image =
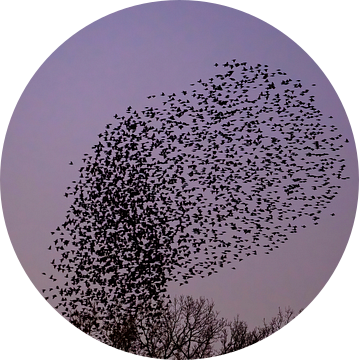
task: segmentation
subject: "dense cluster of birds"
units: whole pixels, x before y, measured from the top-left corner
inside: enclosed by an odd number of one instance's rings
[[[171,280],[184,286],[191,278],[208,276],[227,266],[237,269],[239,263],[249,257],[261,254],[269,255],[287,241],[292,234],[312,223],[317,226],[322,215],[327,216],[325,209],[337,194],[344,176],[345,162],[340,150],[348,142],[314,105],[315,98],[300,80],[293,80],[282,70],[271,71],[268,65],[251,65],[234,59],[220,67],[214,64],[218,73],[208,80],[198,80],[180,93],[149,95],[148,105],[141,111],[128,107],[125,116],[114,115],[115,124],[107,124],[91,154],[85,154],[78,178],[64,195],[73,199],[64,223],[52,233],[55,238],[52,248],[58,252],[51,265],[66,279],[64,284],[43,290],[47,298],[59,297],[58,307],[65,316],[79,306],[86,306],[94,300],[105,308],[119,302],[128,309],[141,302],[153,303],[167,296],[166,287]],[[56,282],[57,276],[52,274],[49,279]]]

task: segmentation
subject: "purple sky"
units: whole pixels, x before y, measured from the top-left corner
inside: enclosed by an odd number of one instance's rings
[[[213,75],[213,62],[221,63],[233,58],[254,63],[261,62],[282,70],[308,84],[316,83],[316,106],[327,116],[331,115],[344,136],[352,140],[350,128],[339,100],[325,76],[310,58],[294,43],[280,32],[255,18],[231,9],[203,3],[178,3],[173,2],[147,5],[126,10],[109,16],[87,27],[64,44],[43,64],[25,90],[15,110],[8,130],[3,153],[1,175],[2,199],[7,228],[19,260],[35,286],[41,288],[45,285],[40,274],[48,269],[52,258],[46,250],[52,241],[48,233],[60,224],[70,203],[63,195],[65,189],[77,176],[77,168],[66,165],[70,160],[79,165],[81,157],[97,140],[97,135],[112,118],[114,112],[122,114],[128,105],[141,109],[146,105],[146,96],[152,93],[180,90],[200,78],[207,78]],[[259,324],[262,318],[275,315],[278,307],[289,305],[297,310],[312,301],[330,277],[342,254],[350,233],[355,210],[357,188],[356,177],[357,169],[354,142],[350,140],[350,149],[346,158],[352,178],[328,210],[334,209],[339,215],[335,217],[323,217],[319,226],[307,228],[270,256],[249,259],[240,270],[219,273],[215,276],[191,283],[185,288],[171,288],[172,292],[212,298],[222,315],[230,318],[238,313],[252,325]]]

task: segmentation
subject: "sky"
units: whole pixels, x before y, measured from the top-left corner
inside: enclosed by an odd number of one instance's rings
[[[68,205],[62,192],[76,176],[76,170],[66,165],[71,160],[78,163],[82,155],[97,141],[96,136],[115,112],[120,113],[130,104],[141,107],[149,93],[187,87],[189,83],[212,72],[212,63],[225,61],[243,51],[246,61],[268,63],[300,78],[315,83],[322,92],[316,94],[318,109],[343,120],[343,111],[328,82],[309,57],[276,30],[257,20],[227,8],[208,6],[211,10],[202,11],[203,7],[192,5],[192,11],[169,13],[161,17],[153,5],[128,11],[129,16],[113,15],[102,26],[100,21],[85,30],[79,43],[74,37],[48,59],[25,91],[13,116],[6,139],[2,167],[2,199],[8,230],[18,257],[29,277],[38,288],[44,286],[42,278],[38,276],[49,261],[46,249],[51,240],[48,234],[61,222]],[[356,184],[352,184],[333,207],[340,210],[340,216],[329,220],[323,226],[301,235],[296,242],[289,242],[285,250],[274,259],[275,265],[266,259],[246,263],[246,277],[223,273],[215,279],[210,278],[200,284],[190,284],[186,290],[190,294],[212,298],[223,316],[231,317],[239,312],[245,320],[256,325],[263,316],[271,317],[279,306],[305,307],[315,297],[328,279],[341,256],[348,238],[355,205]],[[351,133],[344,122],[343,130],[349,138]],[[356,171],[356,159],[352,159],[351,171]],[[153,29],[152,20],[161,25]],[[132,16],[138,16],[142,21],[136,22]],[[132,29],[130,37],[125,35],[128,29]],[[44,57],[38,61],[38,68]],[[238,298],[243,299],[238,306]],[[316,243],[310,242],[315,237]]]

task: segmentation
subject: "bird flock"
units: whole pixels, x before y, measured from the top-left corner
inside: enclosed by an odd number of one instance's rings
[[[348,142],[314,104],[315,98],[305,84],[300,80],[290,78],[282,69],[271,70],[268,65],[251,65],[234,59],[222,65],[214,64],[214,77],[189,84],[188,89],[169,94],[161,93],[148,96],[148,105],[141,111],[129,106],[123,116],[115,114],[113,123],[106,125],[91,153],[85,154],[79,169],[79,177],[67,190],[65,196],[72,200],[64,223],[51,233],[55,239],[49,248],[56,251],[52,264],[56,271],[48,278],[53,282],[64,278],[63,283],[43,290],[45,298],[52,300],[57,297],[57,308],[66,316],[79,306],[85,307],[94,302],[106,308],[119,303],[129,310],[140,303],[153,304],[169,296],[166,292],[168,282],[177,282],[181,286],[185,285],[193,278],[205,278],[227,267],[239,270],[247,258],[254,256],[269,256],[305,227],[319,224],[321,217],[336,216],[325,209],[337,195],[343,180],[349,179],[344,175],[345,161],[340,151]]]

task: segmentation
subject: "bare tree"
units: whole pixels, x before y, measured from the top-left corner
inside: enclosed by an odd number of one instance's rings
[[[105,311],[92,303],[91,308],[76,309],[70,316],[69,321],[75,326],[92,337],[113,347],[129,352],[137,353],[138,349],[137,339],[138,339],[136,318],[131,314],[127,314],[122,311],[119,303],[115,309]]]
[[[268,325],[265,320],[264,318],[263,323],[263,327],[257,329],[259,336],[258,335],[260,341],[261,340],[271,335],[286,325],[295,317],[294,312],[291,308],[286,308],[283,314],[281,308],[279,308],[278,313],[275,317],[274,316]]]
[[[195,300],[189,296],[186,297],[182,296],[172,302],[163,313],[161,317],[153,321],[143,318],[138,325],[143,349],[140,354],[147,356],[166,359],[168,358],[179,359],[194,359],[210,357],[216,354],[214,346],[221,338],[222,332],[227,325],[226,320],[218,317],[218,312],[214,311],[214,303],[202,298]]]
[[[247,323],[244,321],[240,321],[238,315],[237,316],[234,321],[228,324],[228,327],[225,328],[222,335],[221,342],[222,346],[220,352],[222,354],[229,353],[243,348],[248,346],[252,344],[252,342],[250,339],[248,327]],[[229,335],[229,340],[228,338]]]
[[[138,352],[138,333],[136,321],[134,317],[130,314],[124,321],[112,323],[112,326],[108,326],[106,331],[106,335],[107,343],[112,346],[118,349],[137,354]]]
[[[81,311],[77,309],[72,313],[69,319],[70,322],[79,329],[89,335],[100,340],[100,336],[98,336],[101,332],[101,316],[94,304],[91,309],[84,309]]]
[[[252,331],[248,330],[247,322],[239,320],[238,315],[233,322],[229,323],[229,341],[228,338],[228,332],[226,328],[224,332],[221,341],[222,345],[220,353],[224,354],[239,350],[256,343],[271,335],[289,323],[295,316],[294,311],[290,308],[285,308],[284,314],[280,307],[278,313],[275,317],[273,317],[269,324],[263,318],[263,326],[259,327],[255,327]]]
[[[156,311],[146,311],[146,304],[142,305],[137,313],[125,313],[120,305],[106,312],[99,312],[96,306],[83,312],[75,311],[69,320],[84,332],[105,343],[118,349],[139,355],[160,359],[172,359],[177,360],[206,358],[239,350],[256,343],[276,332],[291,321],[295,317],[293,309],[288,308],[283,311],[279,308],[278,314],[268,323],[263,319],[263,325],[250,330],[246,322],[241,320],[238,315],[232,322],[219,317],[219,313],[214,310],[214,302],[201,298],[196,300],[189,296],[182,296],[158,307]]]

